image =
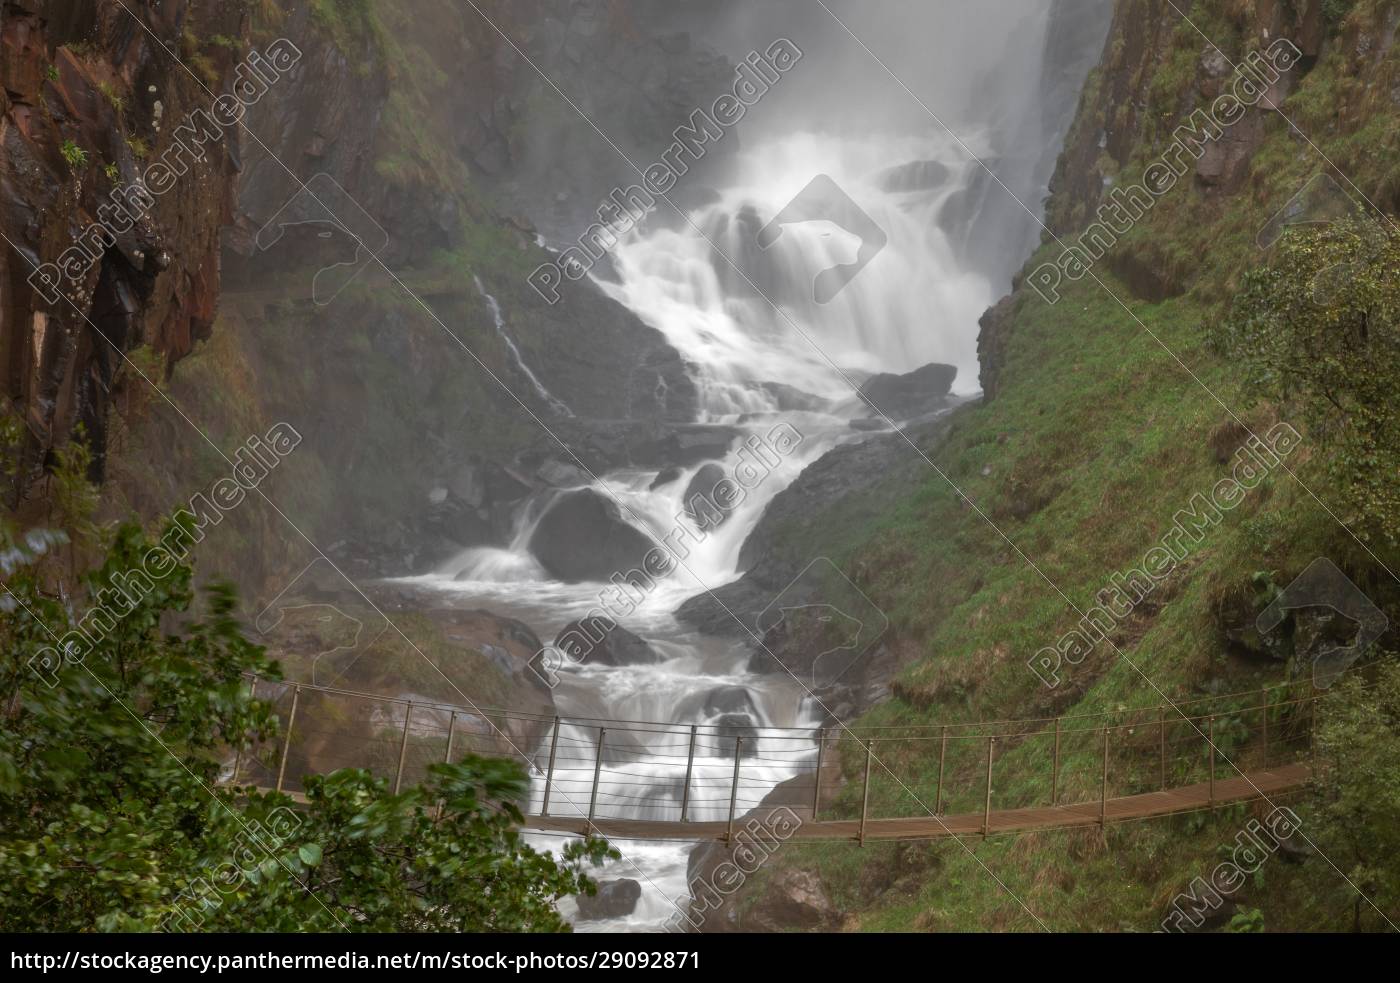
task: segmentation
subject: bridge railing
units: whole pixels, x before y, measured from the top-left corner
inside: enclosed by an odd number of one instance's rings
[[[856,821],[957,814],[1109,801],[1113,798],[1234,778],[1238,769],[1264,769],[1306,758],[1311,747],[1318,693],[1304,682],[1155,706],[1034,719],[868,727],[782,728],[599,720],[386,697],[343,689],[250,679],[253,694],[274,704],[282,725],[275,739],[237,751],[228,781],[300,793],[304,775],[347,767],[366,768],[398,790],[423,782],[434,762],[459,760],[468,754],[511,757],[528,767],[533,782],[528,801],[520,804],[529,816],[733,823],[752,809],[785,806],[807,819]]]

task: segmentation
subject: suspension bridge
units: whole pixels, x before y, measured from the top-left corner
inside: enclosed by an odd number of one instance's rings
[[[1319,693],[1306,682],[1147,707],[1032,719],[899,726],[803,728],[684,724],[568,717],[376,695],[338,688],[250,679],[253,694],[274,704],[282,724],[276,740],[238,752],[224,783],[281,792],[304,801],[301,775],[357,766],[385,779],[395,792],[424,780],[431,763],[457,761],[467,754],[512,757],[528,767],[532,780],[528,801],[521,801],[525,829],[623,839],[733,842],[741,823],[784,809],[792,838],[852,841],[973,837],[1113,824],[1212,809],[1293,792],[1309,781]]]

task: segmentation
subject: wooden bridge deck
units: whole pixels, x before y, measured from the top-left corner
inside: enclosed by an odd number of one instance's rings
[[[1113,823],[1209,809],[1213,805],[1209,782],[1158,791],[1078,804],[992,811],[986,818],[988,835],[993,835],[1098,825],[1102,808],[1105,822]],[[687,822],[598,818],[591,823],[579,817],[527,816],[524,829],[585,834],[590,828],[608,839],[680,840],[726,840],[730,824],[725,821]],[[911,840],[983,834],[984,816],[983,812],[941,816],[866,820],[864,837],[868,840]],[[1216,780],[1213,803],[1218,806],[1294,790],[1304,785],[1310,777],[1310,766],[1301,763],[1250,772],[1246,776]],[[860,820],[804,820],[792,838],[815,840],[860,840]],[[736,821],[735,831],[742,830],[742,821]]]

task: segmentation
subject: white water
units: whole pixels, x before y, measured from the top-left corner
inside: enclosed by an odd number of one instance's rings
[[[600,286],[663,334],[696,370],[703,422],[733,424],[749,439],[764,439],[779,421],[793,428],[803,439],[775,464],[738,441],[720,465],[727,476],[746,461],[761,475],[721,527],[703,534],[682,515],[687,487],[701,464],[683,468],[675,480],[651,490],[657,471],[620,471],[601,476],[596,488],[617,502],[626,517],[660,541],[680,523],[691,533],[685,562],[618,621],[668,656],[663,664],[617,668],[585,663],[562,670],[554,701],[565,716],[714,725],[720,715],[703,713],[706,694],[720,687],[741,687],[752,697],[753,723],[761,727],[814,727],[822,722],[799,682],[746,673],[750,648],[690,635],[672,614],[684,599],[737,578],[739,550],[769,502],[813,461],[840,442],[863,439],[848,423],[872,415],[852,389],[874,371],[904,372],[935,360],[958,366],[957,393],[976,391],[976,319],[995,298],[988,276],[964,269],[936,220],[938,210],[968,180],[967,166],[936,136],[893,138],[884,146],[801,132],[745,154],[736,184],[678,228],[645,228],[618,245],[613,258],[622,282]],[[603,584],[565,584],[549,579],[526,545],[554,493],[545,492],[520,513],[509,545],[469,549],[417,584],[527,621],[546,642],[566,623],[600,606]],[[818,158],[827,172],[889,234],[885,248],[828,305],[814,303],[811,284],[816,271],[854,257],[856,245],[842,229],[817,223],[790,226],[766,253],[749,248],[754,228],[735,221],[744,212],[771,216],[802,188]],[[609,736],[599,785],[598,816],[677,819],[687,750],[683,726],[675,733]],[[598,876],[638,879],[644,887],[636,912],[624,920],[577,922],[580,931],[657,928],[674,910],[672,899],[685,898],[688,844],[619,841],[623,857]],[[549,806],[551,815],[587,816],[597,745],[597,727],[566,726]],[[813,749],[790,740],[762,738],[741,766],[739,814],[812,762]],[[698,748],[688,813],[695,820],[727,818],[733,766],[733,742],[715,740]],[[879,172],[909,160],[945,160],[953,180],[930,191],[889,193],[877,187]],[[734,257],[765,300],[715,251]],[[530,808],[539,809],[545,788],[536,779]],[[803,398],[764,387],[771,382],[802,391]],[[540,846],[557,846],[558,838],[541,836]]]
[[[873,415],[853,391],[871,372],[905,372],[935,360],[957,366],[956,394],[977,391],[976,320],[1005,289],[1005,279],[1022,257],[1008,254],[991,267],[967,245],[988,208],[1011,242],[1034,242],[1031,220],[975,186],[977,163],[946,133],[922,116],[917,127],[885,121],[883,131],[838,136],[804,128],[746,144],[717,200],[680,220],[666,207],[620,242],[611,257],[620,282],[598,285],[663,334],[693,368],[701,402],[698,422],[733,424],[748,438],[765,437],[778,420],[793,426],[804,439],[778,465],[768,466],[721,528],[703,536],[691,526],[686,561],[618,621],[664,654],[661,664],[621,668],[584,664],[562,668],[554,702],[563,716],[676,723],[676,733],[625,736],[630,747],[615,749],[609,736],[599,787],[600,817],[677,818],[687,725],[716,722],[703,703],[717,687],[740,687],[750,695],[753,723],[761,727],[814,727],[821,722],[798,682],[746,673],[749,648],[691,634],[672,615],[682,600],[737,578],[739,551],[769,502],[813,461],[840,442],[864,438],[849,422]],[[604,584],[566,584],[549,579],[526,545],[553,493],[537,496],[518,516],[510,544],[472,549],[415,583],[460,601],[521,618],[547,643],[564,624],[599,606]],[[827,174],[888,236],[884,248],[826,305],[813,300],[814,275],[856,256],[858,242],[840,227],[821,222],[789,225],[767,251],[756,246],[756,232],[818,174]],[[659,927],[688,893],[685,877],[690,844],[617,841],[624,857],[596,876],[640,880],[643,894],[633,915],[614,921],[580,921],[579,930],[644,930]],[[601,476],[595,488],[618,502],[625,516],[660,542],[676,527],[696,464],[653,491],[657,472],[621,471]],[[998,78],[1000,122],[959,126],[960,141],[974,152],[1014,160],[1007,150],[1029,140],[1023,159],[1044,155],[1041,129],[1025,137],[1019,130],[1036,98],[1037,59],[1018,66],[1018,77]],[[586,816],[598,743],[595,728],[565,727],[549,813]],[[732,742],[726,747],[701,747],[695,765],[690,818],[717,819],[727,816],[733,761]],[[741,771],[740,813],[804,765],[809,755],[764,739]],[[883,190],[881,175],[889,168],[916,161],[935,161],[946,167],[946,178],[909,192]],[[956,62],[960,33],[980,36],[971,4],[963,12],[940,10],[940,50]],[[520,357],[494,299],[484,293],[503,339],[524,376],[557,411],[568,412]],[[1036,51],[1047,19],[1039,13],[1022,23],[1035,34],[1017,50]],[[963,92],[961,120],[976,119],[981,90]],[[727,476],[746,459],[738,443],[720,464]],[[530,807],[538,809],[545,789],[536,779]],[[540,847],[558,846],[557,838],[538,836]]]
[[[626,238],[613,253],[623,283],[604,288],[665,334],[672,344],[704,369],[700,379],[704,409],[713,418],[779,409],[774,398],[753,388],[756,383],[779,382],[840,403],[853,398],[852,384],[877,371],[905,372],[935,360],[959,367],[958,392],[976,391],[975,321],[996,297],[987,276],[963,268],[937,218],[941,209],[966,185],[976,164],[950,140],[935,133],[865,142],[804,131],[742,154],[735,184],[722,192],[721,200],[676,221],[666,205],[658,205],[658,216],[679,227]],[[767,251],[755,245],[756,229],[802,190],[814,175],[814,161],[888,234],[888,244],[826,305],[814,302],[812,284],[816,272],[855,258],[858,241],[837,226],[822,221],[790,225]],[[949,183],[926,191],[891,193],[877,187],[880,175],[894,165],[933,160],[949,168]]]

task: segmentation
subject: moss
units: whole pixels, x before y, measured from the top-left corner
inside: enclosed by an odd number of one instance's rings
[[[312,18],[326,32],[341,51],[354,59],[354,69],[360,77],[368,78],[383,67],[384,49],[389,39],[379,23],[377,7],[373,0],[311,0],[309,7]]]

